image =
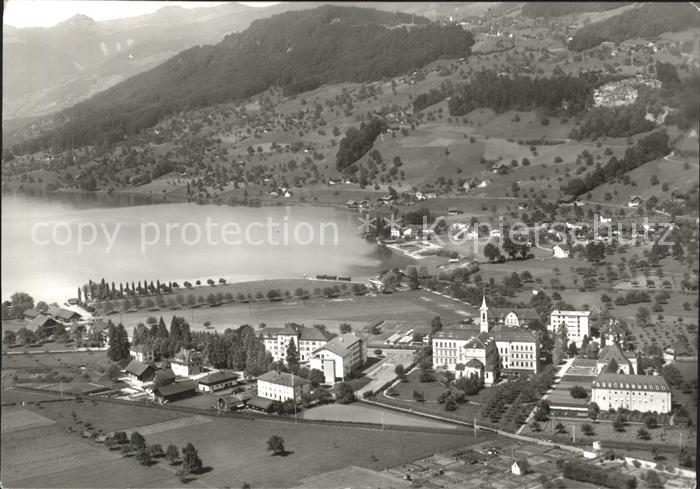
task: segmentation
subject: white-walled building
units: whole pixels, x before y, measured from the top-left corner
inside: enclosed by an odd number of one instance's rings
[[[203,365],[203,360],[200,354],[196,350],[190,349],[181,349],[170,361],[170,365],[173,372],[176,376],[183,377],[188,377],[192,375],[196,375],[200,373]]]
[[[644,412],[666,413],[671,411],[671,390],[663,377],[659,375],[628,375],[607,373],[603,372],[593,381],[592,386],[591,402],[595,402],[601,410],[617,409],[622,408]]]
[[[497,316],[500,320],[495,321],[489,317],[489,309],[483,299],[479,329],[472,328],[446,328],[436,333],[432,338],[433,358],[433,368],[453,371],[456,377],[467,376],[478,371],[483,372],[484,385],[490,385],[498,380],[499,375],[504,372],[520,374],[539,374],[539,337],[534,331],[520,327],[525,316],[530,316],[521,312],[522,319],[518,317],[514,310],[507,310],[512,316]],[[505,322],[515,325],[509,327]],[[493,322],[498,323],[492,327]]]
[[[562,325],[566,327],[567,335],[567,339],[569,343],[574,342],[578,348],[581,346],[584,336],[590,337],[590,329],[589,320],[591,311],[575,311],[553,310],[550,316],[550,321],[547,327],[549,332],[556,333]]]
[[[130,356],[136,360],[143,363],[150,363],[154,361],[155,358],[154,349],[145,345],[139,345],[130,347]]]
[[[310,362],[310,368],[320,370],[324,373],[325,379],[325,383],[332,384],[338,381],[343,381],[349,375],[351,371],[365,363],[367,358],[366,343],[363,339],[351,333],[347,333],[334,338],[323,346],[315,350],[312,355]]]
[[[498,326],[491,331],[491,336],[495,342],[499,361],[499,369],[501,372],[516,373],[526,373],[535,374],[539,373],[539,358],[540,354],[539,341],[537,334],[533,331],[524,329],[505,326]]]
[[[492,385],[498,377],[498,360],[495,343],[488,333],[481,333],[477,330],[473,329],[450,328],[439,331],[432,338],[433,358],[433,368],[449,370],[455,374],[456,378],[469,377],[476,375],[482,379],[485,385]]]
[[[287,348],[290,342],[294,342],[296,346],[299,356],[299,361],[303,363],[309,361],[313,352],[328,342],[334,335],[317,327],[308,328],[301,325],[290,323],[281,328],[266,328],[257,333],[263,341],[266,351],[270,352],[275,361],[286,361]]]
[[[227,370],[219,370],[221,371],[214,372],[197,379],[197,386],[199,391],[204,392],[213,392],[230,387],[236,386],[239,375],[237,373]]]
[[[257,378],[257,392],[259,397],[283,402],[289,400],[294,400],[299,401],[302,395],[309,392],[311,384],[308,380],[289,373],[283,373],[271,371]]]

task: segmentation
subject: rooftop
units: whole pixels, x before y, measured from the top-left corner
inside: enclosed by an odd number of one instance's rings
[[[636,358],[634,352],[624,352],[618,343],[614,343],[605,346],[601,349],[598,355],[598,363],[607,363],[613,359],[615,359],[618,364],[623,363],[627,363],[629,358]]]
[[[177,382],[161,387],[156,388],[154,391],[156,395],[163,396],[163,397],[168,396],[180,394],[185,392],[194,391],[195,385],[193,381],[187,380],[188,381]]]
[[[270,371],[258,377],[257,381],[263,381],[268,382],[279,385],[290,387],[299,385],[310,384],[310,381],[298,376],[288,373],[274,371]]]
[[[631,375],[617,374],[602,372],[592,383],[592,388],[611,388],[625,390],[663,391],[670,392],[669,386],[664,378],[660,375]]]
[[[235,372],[231,371],[224,370],[222,371],[214,372],[209,374],[197,380],[199,384],[209,385],[236,380],[240,377]]]
[[[50,307],[47,313],[50,316],[60,319],[65,320],[69,320],[76,316],[79,317],[81,316],[77,312],[58,307]]]
[[[571,316],[586,317],[590,316],[591,312],[592,311],[586,311],[564,310],[555,310],[550,314],[552,315]]]
[[[479,327],[473,326],[469,328],[452,327],[444,329],[438,332],[434,335],[434,339],[462,340],[465,341],[470,339],[480,334],[480,330]]]
[[[530,308],[489,308],[489,315],[493,315],[493,317],[504,317],[513,312],[519,319],[532,320],[539,319],[539,316],[535,310]]]
[[[534,332],[526,329],[504,326],[497,326],[491,330],[490,334],[493,339],[497,341],[526,342],[537,342],[537,338]]]
[[[130,373],[138,377],[142,376],[148,369],[152,369],[152,367],[137,360],[132,360],[125,368],[126,372]]]
[[[490,338],[488,333],[484,332],[472,338],[465,344],[464,348],[483,348],[487,346],[491,342],[491,338]]]
[[[349,348],[355,344],[361,341],[361,338],[351,333],[346,333],[336,337],[331,340],[324,346],[315,351],[325,349],[340,356],[345,356],[350,352]]]

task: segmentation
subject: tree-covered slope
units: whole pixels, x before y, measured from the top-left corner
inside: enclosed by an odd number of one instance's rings
[[[382,12],[376,10],[333,6],[324,6],[313,10],[289,12],[255,22],[244,32],[227,36],[222,42],[212,46],[198,46],[183,52],[154,69],[136,76],[58,114],[55,128],[28,143],[28,150],[52,145],[61,148],[90,144],[110,144],[153,125],[165,115],[218,103],[240,100],[274,86],[280,86],[289,94],[309,90],[326,83],[375,80],[416,69],[440,57],[461,57],[469,55],[473,40],[471,34],[456,26],[443,27],[418,17],[413,20],[417,25],[407,28],[399,24],[411,23],[412,15]]]
[[[522,15],[530,18],[541,17],[546,18],[559,17],[571,14],[576,14],[588,12],[598,12],[610,10],[624,6],[626,2],[527,2],[522,8]]]
[[[690,28],[697,27],[700,18],[700,14],[695,7],[688,3],[647,3],[638,8],[632,9],[605,20],[589,24],[578,30],[569,44],[569,49],[576,51],[582,51],[596,46],[605,41],[618,42],[635,38],[648,38],[657,36],[665,32],[675,32]]]

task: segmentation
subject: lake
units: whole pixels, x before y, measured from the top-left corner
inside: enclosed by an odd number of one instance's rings
[[[328,207],[236,207],[187,203],[133,205],[75,198],[33,198],[16,195],[2,196],[2,300],[19,290],[27,292],[37,300],[62,302],[77,295],[77,288],[91,279],[119,283],[158,280],[179,282],[223,278],[230,282],[278,278],[299,278],[304,274],[351,275],[354,281],[374,276],[380,266],[403,266],[408,259],[363,239],[359,234],[359,214]]]

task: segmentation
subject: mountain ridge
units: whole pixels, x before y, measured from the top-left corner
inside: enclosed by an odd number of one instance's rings
[[[62,112],[56,116],[62,125],[33,142],[42,146],[53,144],[63,147],[86,144],[111,144],[154,124],[163,116],[178,111],[246,98],[273,86],[282,86],[286,93],[298,93],[329,83],[344,81],[371,81],[415,69],[443,56],[468,57],[473,40],[471,34],[456,26],[441,26],[431,23],[425,18],[366,9],[326,5],[316,9],[287,12],[253,22],[244,32],[228,35],[217,45],[196,46],[182,52],[152,70],[140,74]],[[408,22],[416,22],[416,26],[405,27]]]

